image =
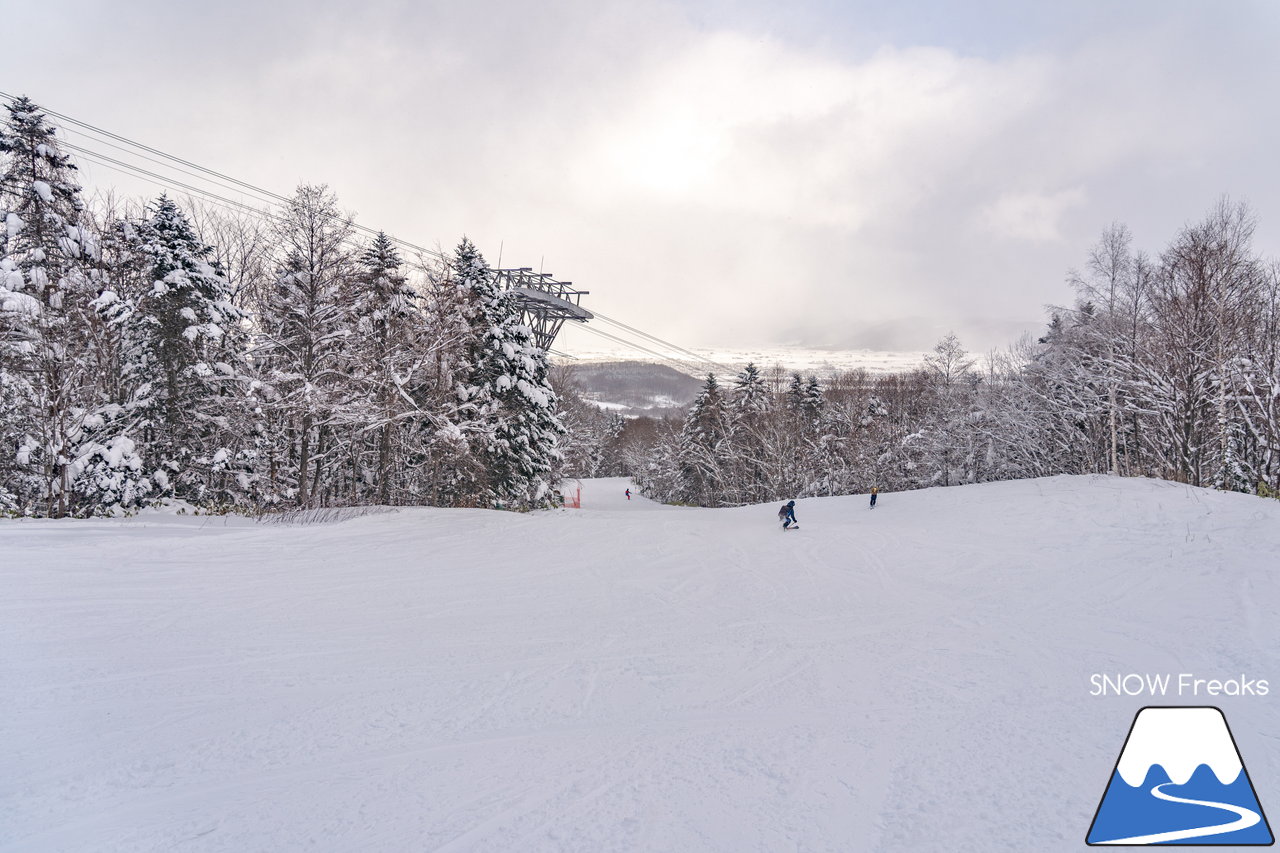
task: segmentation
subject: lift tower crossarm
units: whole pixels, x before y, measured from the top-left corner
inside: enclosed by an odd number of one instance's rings
[[[592,313],[580,306],[580,299],[590,291],[573,289],[572,282],[558,282],[548,273],[535,273],[529,268],[495,269],[495,285],[513,293],[517,300],[527,325],[533,330],[536,344],[543,350],[550,350],[560,328],[566,320],[586,322],[594,318]]]

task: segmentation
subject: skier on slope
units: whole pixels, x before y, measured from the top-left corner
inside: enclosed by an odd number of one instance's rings
[[[876,505],[878,492],[878,486],[873,486],[870,493],[870,508],[874,509]]]
[[[626,498],[629,502],[631,499],[631,493],[629,488],[628,487],[625,491]]]
[[[791,500],[780,508],[777,516],[783,525],[783,529],[789,529],[793,526],[798,530],[798,522],[795,515],[795,501]]]

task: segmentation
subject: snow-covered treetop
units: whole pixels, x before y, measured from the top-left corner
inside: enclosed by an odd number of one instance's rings
[[[24,290],[39,298],[41,303],[59,314],[68,309],[66,294],[88,292],[88,272],[83,262],[98,258],[98,244],[91,231],[79,223],[83,209],[79,186],[73,175],[76,167],[62,150],[45,115],[25,96],[7,106],[7,121],[0,128],[0,215],[0,258],[8,258],[16,275],[9,276],[8,290]]]
[[[184,212],[165,194],[152,203],[149,217],[135,228],[140,252],[150,263],[152,284],[150,295],[154,298],[168,297],[173,309],[169,312],[190,322],[188,335],[220,337],[224,329],[239,322],[243,314],[232,305],[230,287],[220,266],[213,258],[214,249],[200,241]]]
[[[19,197],[3,206],[8,210],[29,210],[32,201],[45,205],[63,204],[77,214],[85,207],[79,195],[81,188],[69,175],[77,169],[69,155],[62,152],[53,126],[48,123],[47,117],[29,98],[22,96],[7,106],[8,120],[5,126],[0,128],[0,155],[10,155],[9,167],[4,174],[3,185],[7,194],[15,194]]]
[[[748,363],[736,378],[733,398],[735,411],[743,414],[758,413],[768,409],[771,401],[769,392],[759,370],[754,363]]]

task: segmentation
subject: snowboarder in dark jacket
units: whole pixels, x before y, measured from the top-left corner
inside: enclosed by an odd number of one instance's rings
[[[778,515],[779,519],[783,524],[783,529],[789,529],[794,525],[798,530],[798,522],[795,515],[795,501],[791,500],[780,508]]]

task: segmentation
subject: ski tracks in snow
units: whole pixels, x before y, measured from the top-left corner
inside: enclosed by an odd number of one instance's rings
[[[1157,483],[1055,479],[884,496],[873,513],[862,496],[801,502],[803,530],[780,534],[769,506],[710,511],[625,503],[620,480],[584,485],[584,509],[530,514],[416,510],[301,528],[133,526],[134,522],[39,525],[0,527],[0,546],[15,554],[0,631],[7,691],[0,692],[0,736],[14,759],[0,785],[0,849],[129,850],[361,849],[575,851],[1077,850],[1122,736],[1126,710],[1088,699],[1088,673],[1098,668],[1214,670],[1225,662],[1255,670],[1274,660],[1275,586],[1250,568],[1280,557],[1272,514],[1259,523],[1230,509],[1237,499],[1265,515],[1272,505],[1205,493],[1194,501]],[[1274,717],[1259,703],[1232,708],[1243,732],[1272,730]],[[1272,776],[1279,752],[1253,746],[1249,769]],[[1197,608],[1197,644],[1182,644],[1189,601]],[[1222,543],[1249,542],[1224,556]]]

